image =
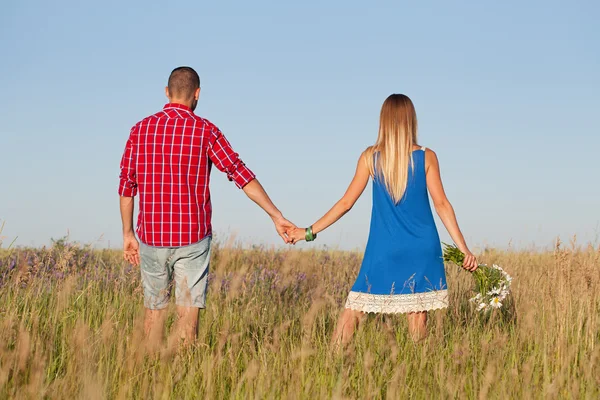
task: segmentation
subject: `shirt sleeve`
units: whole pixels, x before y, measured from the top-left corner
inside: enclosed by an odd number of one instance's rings
[[[125,197],[134,197],[137,193],[138,187],[135,166],[135,157],[136,157],[134,144],[135,144],[137,129],[137,125],[131,129],[120,164],[120,174],[119,195]]]
[[[209,140],[208,153],[210,159],[219,170],[226,173],[229,180],[234,182],[238,188],[242,188],[256,178],[255,174],[243,163],[238,154],[234,152],[230,144],[221,131],[215,128],[211,133],[211,139]]]

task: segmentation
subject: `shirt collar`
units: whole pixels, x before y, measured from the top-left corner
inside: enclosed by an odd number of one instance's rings
[[[168,103],[162,108],[165,109],[170,108],[174,108],[183,110],[191,112],[194,112],[189,107],[182,104],[176,103]]]

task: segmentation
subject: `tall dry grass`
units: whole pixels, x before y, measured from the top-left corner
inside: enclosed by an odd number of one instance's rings
[[[451,303],[449,308],[429,314],[430,335],[422,344],[415,344],[408,338],[406,320],[401,316],[370,316],[346,351],[338,354],[329,347],[329,338],[348,291],[360,266],[361,255],[353,252],[249,249],[214,247],[207,309],[201,313],[197,344],[181,349],[169,334],[175,322],[175,309],[171,307],[167,322],[167,340],[150,344],[142,335],[143,306],[137,270],[121,262],[119,251],[95,251],[59,240],[49,249],[4,250],[0,255],[0,398],[244,398],[387,398],[478,398],[600,398],[600,249],[560,245],[546,253],[485,251],[480,261],[500,264],[514,276],[513,299],[505,311],[487,318],[473,311],[468,301],[472,281],[467,273],[447,265]]]

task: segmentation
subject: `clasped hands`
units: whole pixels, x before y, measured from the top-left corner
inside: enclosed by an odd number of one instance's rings
[[[290,244],[295,244],[300,241],[305,239],[306,231],[304,228],[300,228],[288,220],[282,217],[274,220],[275,225],[278,233],[285,243]]]

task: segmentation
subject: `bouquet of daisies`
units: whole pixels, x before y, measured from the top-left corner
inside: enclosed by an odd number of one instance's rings
[[[492,309],[502,308],[502,303],[510,293],[510,288],[512,280],[511,276],[499,266],[494,264],[491,267],[485,264],[479,264],[477,269],[473,273],[476,282],[475,289],[476,295],[470,299],[470,302],[477,305],[477,310],[483,312]],[[447,262],[451,262],[461,267],[464,259],[464,254],[454,245],[449,245],[444,243],[443,259]]]

